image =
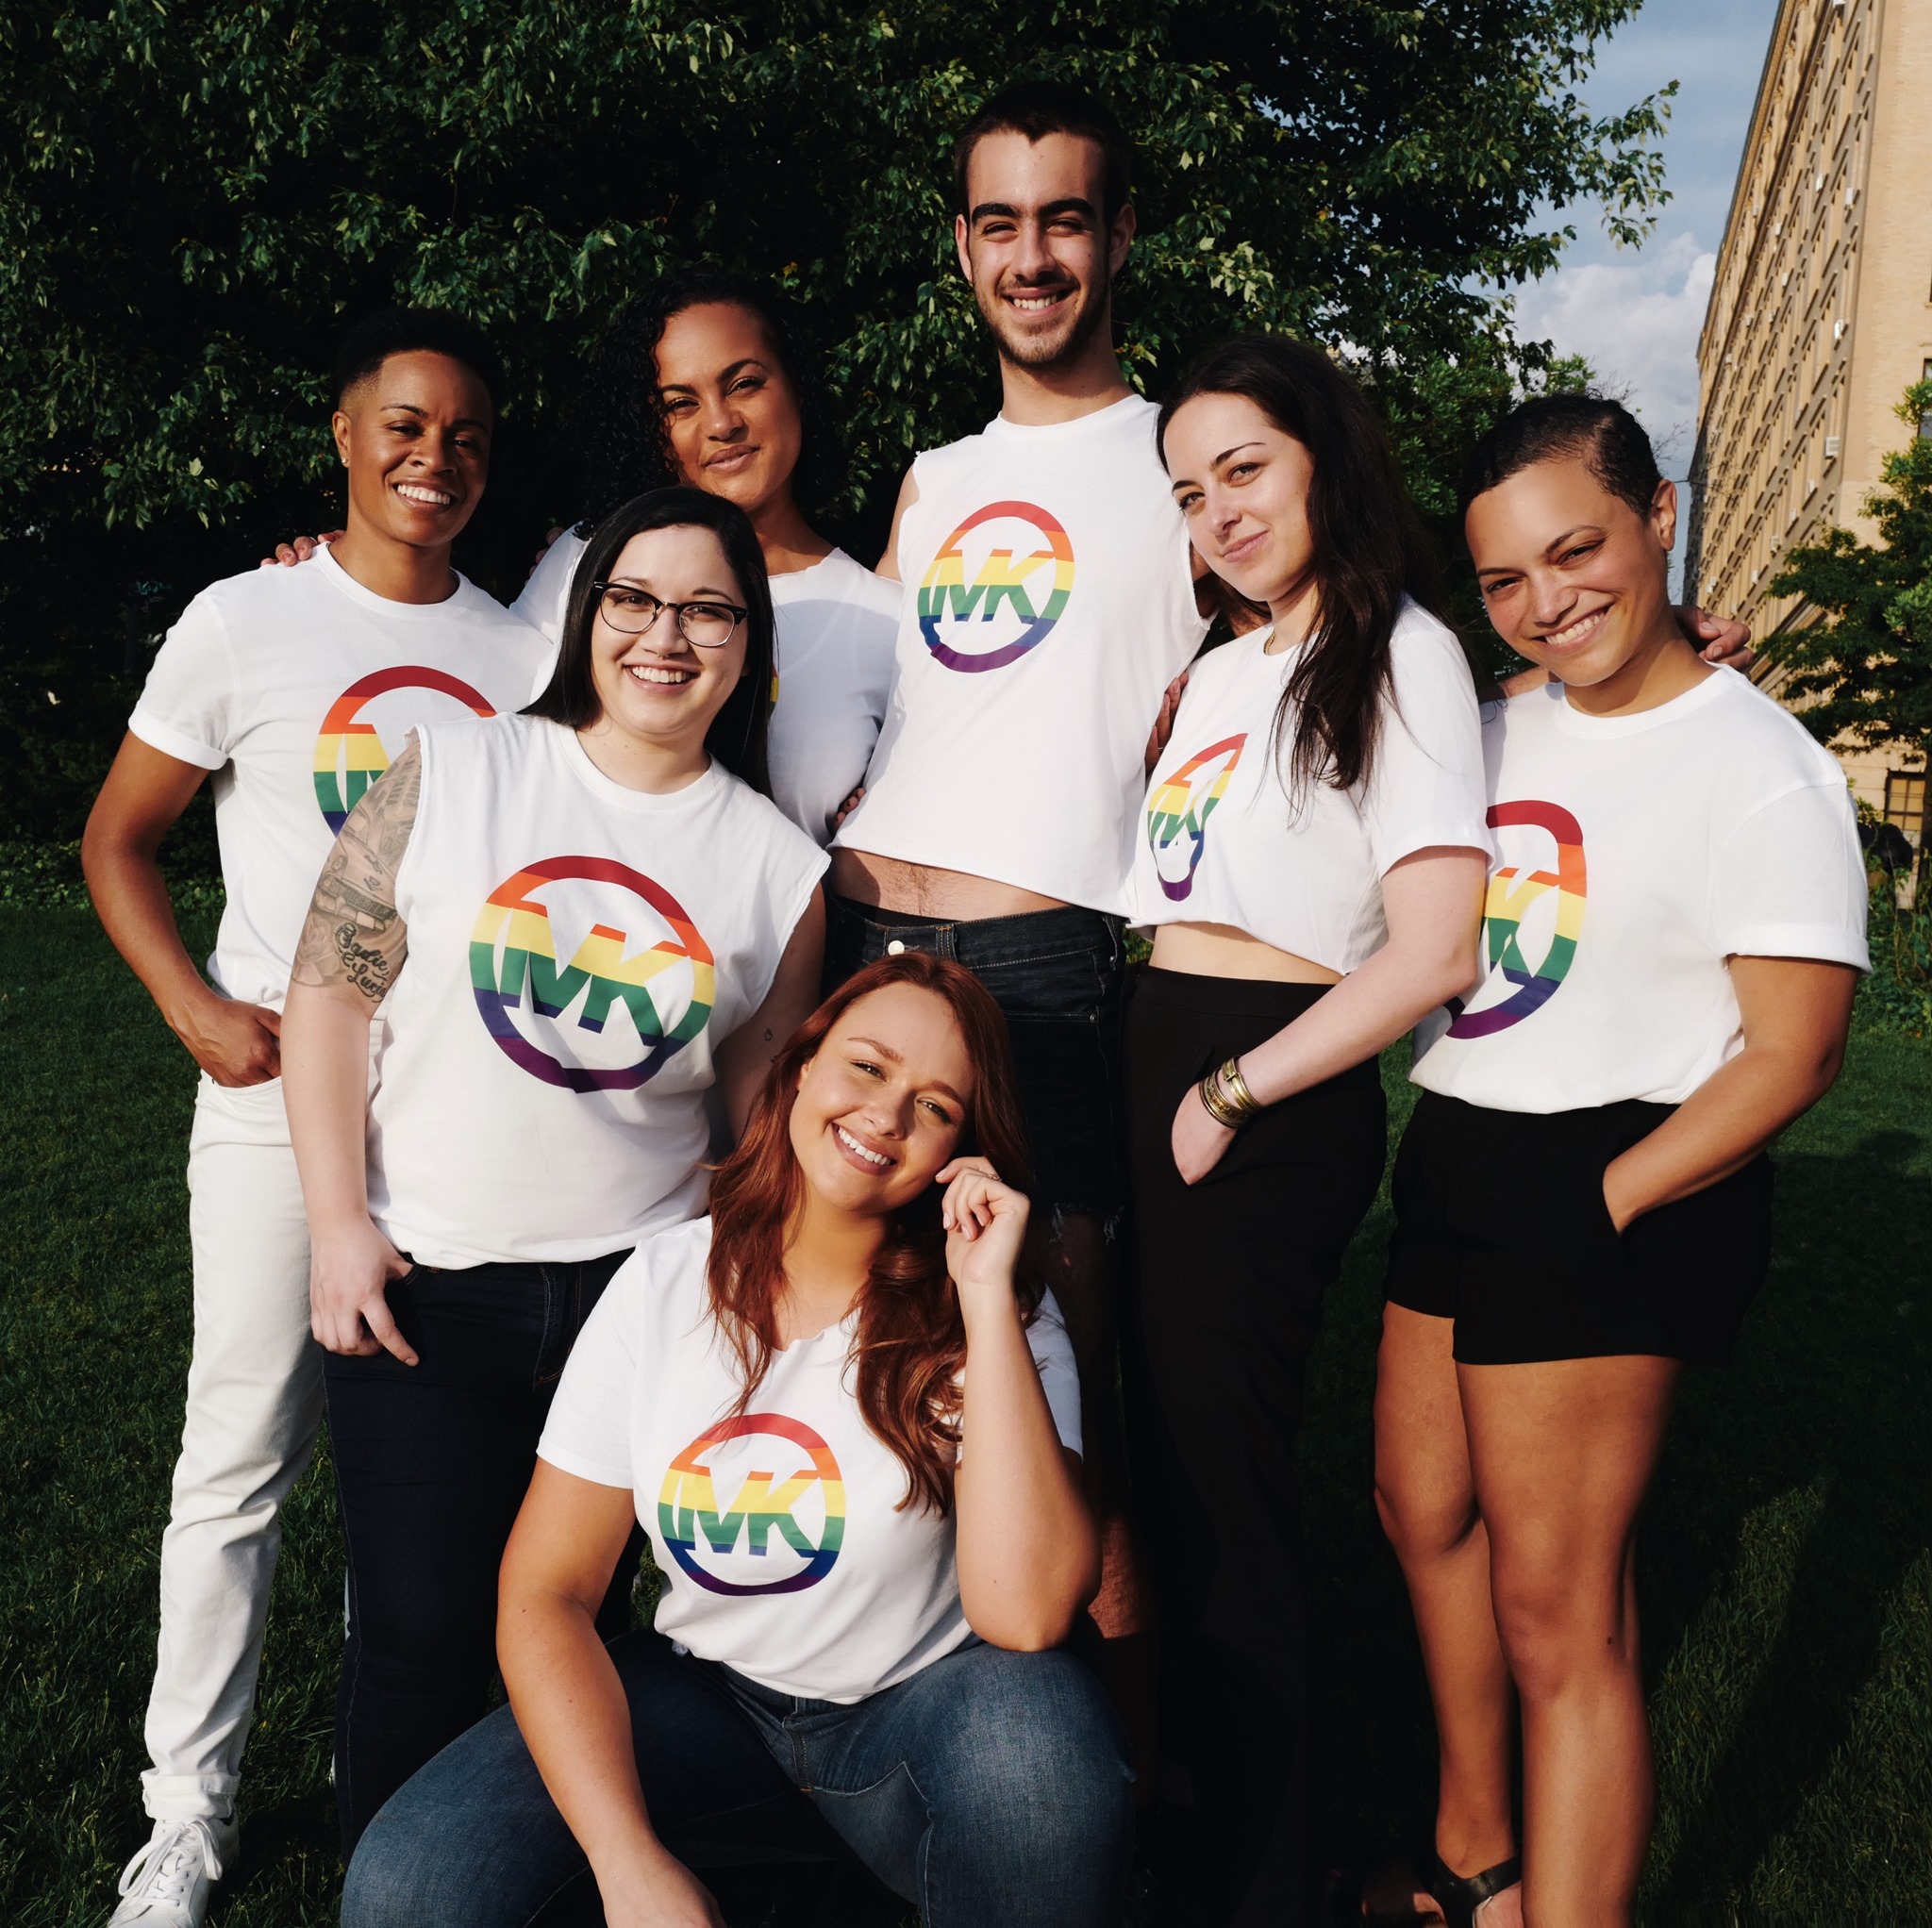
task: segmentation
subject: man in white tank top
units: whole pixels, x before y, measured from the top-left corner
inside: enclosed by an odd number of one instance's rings
[[[861,801],[834,839],[828,971],[833,982],[885,952],[922,948],[956,956],[982,975],[1008,1015],[1035,1161],[1034,1194],[1057,1247],[1054,1282],[1082,1366],[1090,1452],[1107,1496],[1113,1388],[1107,1243],[1122,1203],[1115,1155],[1124,892],[1149,732],[1168,685],[1194,656],[1207,627],[1195,609],[1189,545],[1154,446],[1154,408],[1124,381],[1113,349],[1109,297],[1134,235],[1127,142],[1105,108],[1069,88],[1033,82],[1000,94],[963,131],[956,148],[958,254],[1000,355],[1003,411],[983,433],[917,458],[903,486],[880,574],[906,582],[891,701]],[[1093,1617],[1109,1638],[1140,1632],[1145,1621],[1117,1507],[1109,1506],[1107,1571]]]
[[[128,1866],[110,1928],[197,1928],[237,1842],[234,1809],[287,1494],[309,1461],[322,1411],[321,1354],[309,1336],[308,1237],[278,1079],[280,1011],[308,905],[341,823],[419,723],[520,708],[547,647],[540,634],[453,571],[449,553],[485,489],[501,378],[490,345],[466,323],[441,311],[394,310],[364,322],[345,341],[337,373],[336,441],[348,478],[347,533],[308,569],[254,571],[213,584],[193,600],[163,642],[89,823],[83,850],[90,889],[109,936],[202,1070],[189,1157],[194,1326],[183,1439],[160,1562],[160,1639],[144,1735],[154,1764],[142,1776],[153,1835]],[[156,853],[168,830],[210,776],[227,902],[206,982],[177,933]]]

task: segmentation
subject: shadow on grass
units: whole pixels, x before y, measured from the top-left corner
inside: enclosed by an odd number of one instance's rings
[[[1896,1129],[1864,1133],[1847,1154],[1790,1153],[1778,1161],[1778,1260],[1729,1374],[1691,1374],[1646,1528],[1645,1593],[1650,1652],[1662,1663],[1654,1698],[1664,1807],[1645,1895],[1652,1919],[1668,1922],[1730,1918],[1886,1919],[1909,1897],[1885,1880],[1885,1862],[1924,1904],[1927,1837],[1890,1842],[1895,1853],[1857,1856],[1874,1886],[1863,1907],[1793,1847],[1817,1822],[1843,1839],[1848,1818],[1814,1815],[1815,1799],[1855,1737],[1862,1697],[1900,1692],[1881,1650],[1897,1596],[1932,1539],[1924,1394],[1932,1359],[1924,1255],[1932,1251],[1932,1198],[1921,1136]],[[1924,1813],[1924,1753],[1886,1764],[1868,1787],[1867,1831],[1893,1799]]]
[[[1857,1068],[1860,1084],[1797,1128],[1778,1160],[1777,1259],[1729,1371],[1689,1373],[1640,1546],[1640,1585],[1659,1783],[1658,1820],[1640,1915],[1649,1924],[1923,1920],[1932,1878],[1932,1497],[1924,1411],[1932,1371],[1932,1154],[1924,1136],[1879,1120],[1932,1115],[1932,1058],[1921,1047],[1874,1046]],[[1314,1576],[1317,1846],[1330,1865],[1372,1863],[1427,1836],[1434,1796],[1434,1734],[1407,1602],[1372,1512],[1369,1410],[1387,1213],[1379,1209],[1358,1240],[1315,1363],[1304,1467]]]

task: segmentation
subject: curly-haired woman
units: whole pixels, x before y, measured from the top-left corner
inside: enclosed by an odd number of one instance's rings
[[[1102,1688],[1057,1645],[1096,1585],[1099,1544],[1078,1475],[1078,1396],[1071,1348],[1028,1256],[1024,1140],[1004,1023],[987,989],[956,962],[909,952],[858,972],[801,1027],[774,1064],[741,1145],[715,1173],[710,1217],[649,1238],[613,1279],[565,1372],[503,1570],[498,1649],[511,1703],[445,1750],[377,1816],[351,1868],[342,1919],[352,1928],[511,1928],[594,1892],[612,1924],[718,1924],[723,1918],[691,1867],[854,1853],[939,1928],[1109,1923],[1118,1918],[1132,1813],[1120,1736]],[[654,1631],[602,1644],[594,1617],[635,1520],[652,1531],[667,1583]]]
[[[677,481],[731,500],[746,511],[764,553],[777,622],[776,701],[768,743],[774,801],[821,844],[840,806],[861,782],[885,712],[900,602],[899,586],[877,577],[813,529],[799,503],[799,485],[814,458],[813,399],[804,362],[775,297],[757,284],[708,270],[667,275],[620,311],[599,351],[587,387],[588,521],[561,533],[541,559],[513,607],[554,641],[559,634],[571,581],[595,517],[643,490]]]

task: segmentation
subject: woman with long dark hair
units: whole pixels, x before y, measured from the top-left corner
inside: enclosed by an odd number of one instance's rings
[[[709,1087],[741,1124],[775,1046],[812,1004],[823,951],[822,856],[763,795],[772,623],[759,551],[741,510],[698,491],[666,490],[625,505],[591,537],[550,687],[523,715],[424,726],[350,813],[320,880],[300,942],[281,1035],[288,1112],[311,1238],[311,1294],[348,1559],[349,1615],[337,1722],[335,1786],[347,1847],[397,1786],[484,1711],[491,1679],[496,1573],[558,1371],[607,1281],[640,1238],[703,1209]],[[371,1029],[379,1006],[380,1081],[371,1078]]]
[[[584,490],[590,519],[557,535],[513,607],[555,642],[594,518],[644,490],[677,482],[734,501],[748,516],[765,558],[777,622],[769,755],[774,800],[817,841],[825,842],[837,809],[861,782],[885,712],[901,593],[817,532],[808,519],[827,441],[807,360],[779,297],[758,283],[708,269],[669,274],[631,300],[615,317],[593,360],[583,401]]]
[[[1162,407],[1159,447],[1194,545],[1212,570],[1271,620],[1198,661],[1152,777],[1133,887],[1133,919],[1153,929],[1153,955],[1129,1005],[1126,1055],[1141,1392],[1134,1401],[1141,1504],[1150,1518],[1187,1524],[1187,1553],[1156,1562],[1163,1636],[1163,1748],[1191,1772],[1198,1920],[1275,1923],[1303,1920],[1307,1724],[1299,1516],[1291,1455],[1321,1300],[1381,1180],[1386,1122],[1375,1055],[1471,976],[1487,847],[1479,725],[1472,677],[1456,639],[1435,615],[1428,549],[1374,413],[1351,377],[1316,349],[1277,338],[1245,338],[1208,353]]]
[[[510,1704],[447,1749],[376,1818],[348,1874],[346,1928],[517,1928],[575,1901],[611,1923],[717,1928],[723,1920],[694,1870],[715,1863],[855,1855],[939,1928],[1101,1928],[1117,1920],[1133,1820],[1121,1739],[1103,1690],[1058,1645],[1098,1581],[1098,1540],[1078,1474],[1079,1401],[1072,1353],[1028,1243],[1024,1142],[1004,1021],[985,987],[956,962],[908,952],[850,977],[777,1055],[744,1138],[713,1176],[710,1217],[647,1239],[613,1280],[564,1376],[503,1570],[499,1650]],[[594,1618],[628,1534],[642,1521],[666,1579],[654,1630],[603,1644]]]

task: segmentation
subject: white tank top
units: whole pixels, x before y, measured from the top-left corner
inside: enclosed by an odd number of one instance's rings
[[[1470,671],[1458,642],[1445,626],[1410,603],[1391,637],[1391,681],[1370,779],[1348,791],[1313,782],[1292,812],[1274,751],[1272,722],[1297,650],[1267,654],[1272,628],[1241,637],[1211,652],[1194,666],[1170,738],[1149,785],[1136,859],[1133,921],[1147,927],[1178,921],[1229,925],[1280,950],[1347,974],[1387,940],[1380,883],[1388,869],[1414,851],[1441,845],[1490,852],[1481,725]]]
[[[907,593],[900,619],[894,688],[861,803],[834,843],[915,864],[948,868],[1100,910],[1124,909],[1147,738],[1168,683],[1193,657],[1207,627],[1195,609],[1188,539],[1154,444],[1155,406],[1133,396],[1086,417],[1049,426],[1022,426],[997,418],[980,434],[919,457],[912,469],[919,498],[902,519],[896,553]]]
[[[379,1072],[367,1138],[370,1213],[391,1241],[420,1262],[451,1268],[518,1259],[570,1261],[609,1253],[702,1209],[708,1133],[704,1092],[713,1083],[715,1048],[760,1005],[826,860],[774,806],[715,763],[697,781],[668,796],[633,791],[602,774],[569,728],[529,717],[419,729],[424,772],[418,815],[396,878],[397,906],[408,927],[408,959],[383,1012]]]

